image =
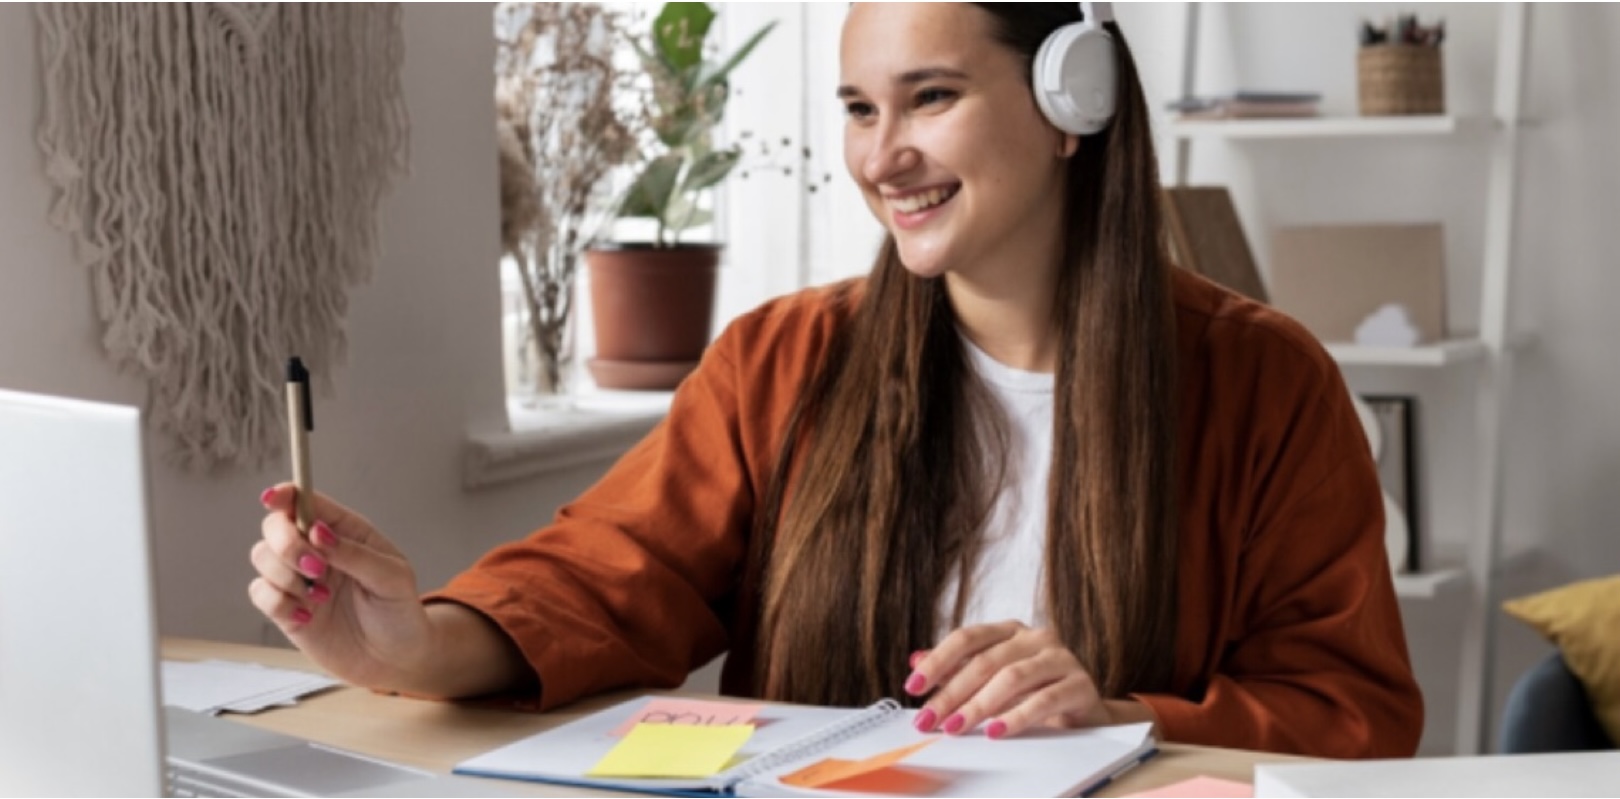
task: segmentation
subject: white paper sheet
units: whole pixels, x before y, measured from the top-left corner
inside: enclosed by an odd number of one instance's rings
[[[340,684],[337,680],[315,673],[267,667],[261,665],[214,660],[190,662],[165,660],[162,664],[162,693],[164,704],[211,715],[226,711],[250,714],[271,706],[291,704],[301,697]]]

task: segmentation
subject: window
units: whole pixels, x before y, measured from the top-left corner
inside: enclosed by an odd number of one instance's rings
[[[772,297],[868,271],[882,232],[844,172],[842,157],[843,108],[834,95],[838,78],[838,39],[846,10],[843,5],[739,3],[717,6],[721,49],[730,53],[761,26],[776,19],[776,28],[735,74],[723,135],[730,140],[745,131],[780,142],[784,137],[812,154],[807,163],[796,163],[794,174],[733,174],[716,197],[716,228],[711,236],[695,230],[693,240],[713,239],[726,243],[713,330],[717,336],[732,319]],[[488,485],[535,474],[610,460],[650,429],[661,416],[669,395],[624,399],[596,393],[582,367],[575,372],[577,392],[590,398],[585,410],[537,412],[509,399],[510,431],[474,436],[465,480],[469,486]],[[517,347],[523,333],[520,280],[512,264],[502,264],[504,358],[510,397],[521,366]],[[577,364],[594,351],[586,276],[581,275],[575,324]],[[637,5],[643,13],[656,13],[657,5]]]
[[[772,297],[867,271],[882,233],[844,173],[841,154],[843,110],[836,98],[838,37],[845,12],[843,5],[736,3],[716,7],[722,51],[731,52],[760,27],[774,20],[777,26],[735,74],[722,136],[730,141],[744,135],[776,144],[772,163],[793,166],[793,175],[755,168],[745,177],[741,168],[724,183],[716,197],[717,214],[714,231],[692,230],[689,240],[718,240],[725,245],[714,326],[716,336],[732,319]],[[521,285],[514,265],[502,263],[503,344],[509,394],[517,390],[524,365],[518,354],[523,333]],[[576,359],[580,364],[593,350],[588,285],[582,268],[575,317]],[[647,17],[658,12],[655,4],[608,4],[624,6]],[[616,223],[615,236],[628,239],[635,223]],[[588,374],[576,369],[581,390],[590,391]],[[793,155],[806,148],[811,155],[807,161]],[[778,145],[790,141],[792,154]]]

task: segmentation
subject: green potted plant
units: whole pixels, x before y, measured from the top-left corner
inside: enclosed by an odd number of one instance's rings
[[[599,387],[654,390],[672,388],[695,367],[710,339],[721,244],[682,242],[682,234],[713,222],[712,191],[737,167],[743,156],[740,146],[716,147],[714,132],[722,120],[730,92],[729,75],[774,27],[774,22],[758,30],[727,58],[710,59],[706,41],[716,15],[705,2],[664,3],[646,38],[631,38],[650,84],[647,100],[648,135],[635,176],[618,207],[619,218],[650,220],[655,231],[650,241],[598,242],[587,252],[597,349],[587,366]]]

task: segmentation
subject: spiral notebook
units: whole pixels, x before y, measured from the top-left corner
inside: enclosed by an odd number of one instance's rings
[[[888,699],[864,709],[763,705],[751,719],[755,729],[727,768],[709,777],[686,779],[588,776],[591,769],[621,742],[620,734],[654,698],[644,697],[619,704],[460,763],[453,769],[457,774],[546,782],[580,787],[682,796],[841,796],[883,794],[914,796],[1071,796],[1088,794],[1157,751],[1149,723],[1069,731],[1037,731],[1006,739],[990,740],[979,731],[959,736],[919,733],[912,724],[915,713]],[[811,765],[858,762],[904,751],[903,759],[861,777],[811,788],[791,783]]]

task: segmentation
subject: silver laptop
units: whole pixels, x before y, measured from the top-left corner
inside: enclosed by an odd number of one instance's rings
[[[415,796],[474,796],[500,793],[497,783],[420,771],[226,720],[161,706],[152,553],[138,409],[0,390],[0,795]]]

